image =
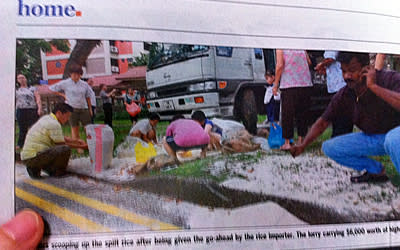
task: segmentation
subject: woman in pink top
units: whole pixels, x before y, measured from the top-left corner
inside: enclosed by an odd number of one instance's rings
[[[174,117],[171,123],[167,128],[166,133],[166,137],[163,143],[164,147],[168,154],[174,157],[178,162],[176,152],[181,150],[186,151],[195,148],[202,148],[201,157],[206,157],[206,148],[210,140],[209,136],[200,125],[199,123],[190,119],[186,119],[179,117]]]
[[[286,150],[290,149],[290,139],[292,139],[294,135],[294,125],[297,126],[298,139],[297,143],[300,144],[307,132],[308,120],[309,120],[307,115],[310,102],[311,86],[312,88],[311,75],[309,69],[311,62],[305,50],[276,50],[276,72],[273,90],[274,95],[276,95],[280,84],[282,110],[281,114],[282,120],[282,132],[285,142],[281,149]]]

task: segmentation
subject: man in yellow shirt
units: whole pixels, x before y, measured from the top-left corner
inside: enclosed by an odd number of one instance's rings
[[[66,123],[69,119],[73,110],[71,106],[65,103],[59,103],[55,105],[52,113],[41,118],[30,128],[27,134],[24,146],[21,152],[21,158],[27,169],[28,174],[32,178],[40,178],[42,169],[51,176],[60,176],[65,174],[68,163],[71,153],[71,148],[76,148],[87,149],[87,145],[86,142],[80,139],[73,139],[69,137],[63,136],[62,125]]]

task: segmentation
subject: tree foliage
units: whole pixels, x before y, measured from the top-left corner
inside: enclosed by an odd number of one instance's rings
[[[140,56],[134,58],[134,61],[129,65],[132,66],[147,66],[149,61],[149,54],[147,54],[140,52]]]
[[[24,74],[28,80],[28,83],[33,84],[39,83],[39,82],[42,77],[41,51],[46,52],[52,52],[52,46],[63,52],[69,52],[69,44],[67,40],[51,40],[47,41],[42,39],[18,39],[16,45],[16,74]]]

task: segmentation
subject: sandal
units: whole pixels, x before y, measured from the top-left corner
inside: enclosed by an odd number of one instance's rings
[[[380,183],[387,182],[389,179],[387,175],[385,174],[373,174],[366,172],[363,175],[351,177],[350,180],[353,183]]]

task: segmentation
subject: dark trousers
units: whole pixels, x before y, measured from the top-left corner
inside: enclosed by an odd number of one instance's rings
[[[282,136],[286,139],[290,139],[294,137],[294,128],[296,124],[298,136],[304,137],[307,133],[308,128],[309,120],[308,112],[311,101],[310,97],[312,89],[311,87],[297,87],[293,88],[281,89],[281,98],[282,112],[281,116],[282,120]]]
[[[132,123],[135,121],[136,123],[138,120],[138,115],[134,116],[129,116]]]
[[[69,159],[71,154],[71,150],[69,146],[65,145],[58,145],[47,150],[40,152],[34,157],[23,161],[27,168],[29,168],[35,173],[39,175],[42,168],[46,172],[51,176],[59,176],[64,174],[68,165]]]
[[[104,105],[103,103],[104,119],[104,124],[106,124],[110,126],[112,129],[112,104],[110,103],[105,103]]]
[[[91,108],[92,110],[91,123],[94,124],[94,122],[96,114],[96,106],[92,106]]]
[[[277,101],[272,97],[270,101],[266,106],[267,117],[269,122],[279,121],[280,109],[280,101]]]
[[[19,135],[17,145],[21,148],[23,147],[25,139],[27,133],[29,128],[39,119],[39,117],[37,113],[37,109],[17,109],[16,114],[17,122],[19,129]]]

